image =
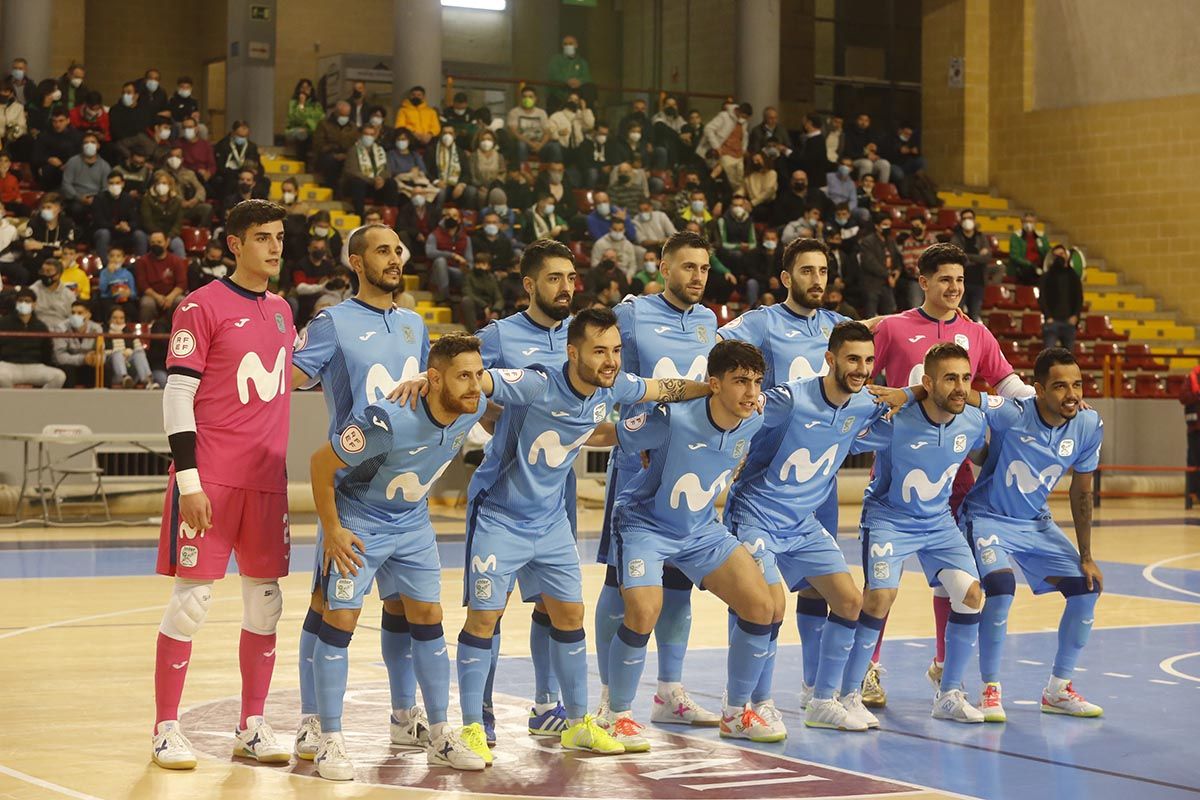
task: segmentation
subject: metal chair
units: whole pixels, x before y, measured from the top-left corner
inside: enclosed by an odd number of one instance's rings
[[[95,503],[98,499],[103,505],[106,520],[112,519],[103,481],[104,470],[98,464],[95,445],[89,444],[72,450],[57,460],[53,459],[51,448],[68,449],[80,444],[77,437],[91,435],[92,431],[88,426],[80,424],[47,424],[41,432],[47,439],[39,459],[38,470],[48,472],[52,486],[50,491],[58,521],[62,522],[62,507],[64,500],[59,490],[64,481],[73,477],[89,477],[95,481],[93,492],[87,500],[79,502]]]

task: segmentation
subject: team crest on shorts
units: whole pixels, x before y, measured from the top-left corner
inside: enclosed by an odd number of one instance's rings
[[[853,426],[856,419],[856,416],[849,416],[845,420],[841,429],[842,434],[849,433]]]
[[[960,333],[955,335],[954,339],[954,343],[965,350],[969,350],[969,338],[964,334]]]
[[[365,449],[365,436],[362,429],[357,425],[351,425],[342,432],[339,440],[342,447],[348,454],[355,454],[361,452]]]
[[[403,330],[403,337],[406,343],[410,344],[415,343],[415,336],[412,330],[409,326],[404,326],[402,330]]]
[[[1061,441],[1059,446],[1058,453],[1060,457],[1068,457],[1073,454],[1074,446],[1074,440],[1069,438]]]
[[[284,318],[282,314],[277,312],[274,316],[278,331],[281,333],[285,333],[285,323]]]
[[[458,450],[462,445],[466,435],[466,432],[462,432],[457,435],[452,444],[452,450]]]
[[[196,566],[198,561],[198,547],[191,545],[185,545],[180,549],[179,558],[179,563],[181,567],[191,568]]]
[[[988,565],[996,563],[996,552],[990,547],[983,550],[980,554],[980,559],[982,563]]]
[[[706,326],[701,325],[697,327],[696,334],[697,338],[700,343],[707,343],[709,339],[707,330]]]
[[[634,578],[645,577],[645,562],[641,559],[634,559],[629,562],[627,569],[629,577]]]
[[[953,442],[953,452],[957,453],[961,453],[965,451],[967,446],[967,438],[966,434],[957,434]]]
[[[878,561],[873,564],[873,574],[875,579],[884,580],[888,579],[890,576],[890,565],[884,561]]]
[[[474,595],[476,599],[484,601],[492,599],[492,582],[490,578],[486,577],[475,579],[474,586]]]
[[[735,444],[731,454],[733,458],[741,458],[745,450],[746,444],[746,439],[739,439]]]
[[[353,599],[354,591],[354,580],[350,578],[340,578],[335,582],[334,593],[334,598],[341,601],[349,601]]]
[[[607,415],[607,402],[601,402],[593,409],[593,421],[598,424],[604,421]]]

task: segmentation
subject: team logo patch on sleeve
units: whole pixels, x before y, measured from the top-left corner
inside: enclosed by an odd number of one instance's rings
[[[734,329],[738,327],[742,324],[743,320],[743,316],[738,316],[725,325],[725,330],[730,330]]]
[[[295,352],[299,352],[305,347],[308,341],[308,328],[306,327],[297,333],[293,348]]]
[[[516,383],[523,377],[524,371],[523,369],[501,369],[497,372],[503,380],[508,383]]]
[[[634,432],[643,427],[647,419],[647,414],[645,412],[629,418],[623,423],[627,431]]]
[[[277,328],[280,333],[284,333],[286,329],[285,324],[284,318],[282,314],[277,312],[274,316],[275,321]]]
[[[180,329],[172,336],[171,343],[171,352],[176,357],[182,358],[190,355],[195,351],[196,345],[196,341],[192,332],[186,329]]]
[[[357,425],[351,425],[344,430],[341,435],[339,440],[340,444],[344,451],[351,454],[355,454],[361,452],[365,449],[365,436],[362,428]]]
[[[1005,401],[1004,397],[997,395],[989,395],[987,403],[989,409],[997,409],[1004,405]]]
[[[593,421],[598,424],[604,421],[607,415],[607,405],[605,402],[601,402],[593,409]]]

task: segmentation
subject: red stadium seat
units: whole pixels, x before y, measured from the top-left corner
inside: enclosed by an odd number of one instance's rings
[[[97,254],[89,253],[80,257],[78,261],[79,265],[89,277],[96,277],[104,268],[104,263]]]
[[[1004,286],[997,284],[986,284],[982,309],[1003,308],[1005,303],[1008,298],[1008,291]]]
[[[1124,347],[1124,365],[1126,369],[1147,370],[1159,371],[1168,369],[1167,365],[1155,359],[1148,344],[1129,344]]]
[[[875,199],[886,204],[900,204],[903,202],[894,184],[880,181],[875,183],[874,194]]]
[[[1083,378],[1084,384],[1084,394],[1085,398],[1094,398],[1101,397],[1103,393],[1099,383],[1094,375],[1088,374],[1084,374]]]
[[[573,240],[569,242],[568,246],[572,253],[576,262],[577,267],[586,268],[590,267],[590,258],[585,252],[581,242],[577,240]]]
[[[20,194],[20,202],[32,209],[36,208],[45,192],[38,190],[23,190]]]
[[[1043,318],[1041,313],[1026,313],[1022,315],[1021,333],[1026,336],[1039,337],[1042,335],[1043,327]]]
[[[1158,374],[1140,373],[1133,380],[1133,396],[1137,398],[1159,398],[1166,397],[1165,382]]]
[[[947,208],[939,208],[937,212],[936,223],[933,227],[940,229],[949,229],[955,227],[958,223],[958,214],[955,210]]]
[[[585,214],[589,214],[592,210],[592,191],[584,189],[574,189],[573,193],[576,205],[580,213]]]
[[[211,235],[211,231],[206,228],[197,228],[189,226],[183,226],[181,230],[181,237],[186,252],[193,255],[198,255],[202,254],[210,239]]]
[[[1006,312],[998,311],[991,311],[987,316],[987,326],[995,336],[1015,336],[1020,334],[1020,330],[1014,324],[1012,315]]]
[[[387,226],[394,228],[398,215],[398,208],[394,206],[388,206],[379,206],[374,209],[380,213],[382,223]]]
[[[1180,374],[1167,375],[1165,382],[1166,393],[1168,397],[1178,398],[1183,388],[1188,381],[1189,376]]]
[[[1128,335],[1117,332],[1113,329],[1109,317],[1101,314],[1088,314],[1084,320],[1083,334],[1088,339],[1101,339],[1109,341],[1128,341]]]
[[[675,183],[672,174],[669,170],[652,169],[650,172],[651,176],[659,178],[663,183],[665,192],[675,192]]]
[[[1085,343],[1077,341],[1073,349],[1073,353],[1077,362],[1082,370],[1087,370],[1100,369],[1103,365],[1102,359],[1098,358],[1093,348],[1089,348]]]
[[[1015,288],[1015,297],[1014,301],[1017,307],[1023,310],[1037,310],[1040,308],[1039,303],[1039,291],[1037,287],[1025,285],[1017,285]]]

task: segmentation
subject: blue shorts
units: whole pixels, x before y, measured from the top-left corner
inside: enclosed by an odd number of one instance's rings
[[[619,466],[620,452],[619,448],[614,448],[610,456],[607,473],[604,515],[596,559],[598,563],[616,566],[615,549],[611,546],[612,540],[613,520],[616,510],[616,500],[619,494],[637,473],[637,469]]]
[[[733,532],[758,563],[768,584],[774,585],[783,582],[789,590],[796,591],[809,585],[807,577],[849,572],[848,567],[834,536],[827,532],[812,514],[802,522],[798,532],[783,535],[750,525],[736,525]]]
[[[516,571],[515,579],[505,592],[507,593],[518,589],[523,602],[532,603],[540,600],[542,591],[538,575],[536,570],[528,567],[524,567]],[[568,497],[568,523],[571,527],[573,536],[577,538],[576,530],[572,512],[575,506]],[[473,519],[475,515],[475,504],[473,500],[468,500],[467,511],[467,521]]]
[[[614,516],[612,539],[614,564],[617,570],[619,583],[626,588],[662,585],[663,565],[667,562],[682,572],[697,586],[702,585],[703,579],[725,563],[740,544],[724,525],[716,522],[700,530],[683,535],[664,534],[660,530],[651,530],[648,522],[637,518],[633,519],[619,510]]]
[[[865,519],[860,531],[862,546],[863,567],[868,589],[898,589],[903,569],[903,562],[911,555],[917,555],[930,587],[938,585],[937,573],[943,569],[961,570],[978,579],[978,574],[970,547],[947,511],[944,519],[938,518],[923,525],[901,525],[876,517],[869,526]]]
[[[967,539],[974,552],[980,574],[985,576],[997,570],[1012,569],[1013,560],[1021,568],[1032,591],[1037,594],[1054,591],[1054,586],[1046,582],[1046,577],[1082,577],[1078,551],[1061,529],[1051,520],[1021,520],[988,516],[967,512],[964,516],[963,524]]]
[[[518,575],[525,591],[529,591],[531,579],[536,582],[538,592],[562,602],[582,603],[582,578],[576,542],[565,512],[544,531],[533,534],[520,523],[507,520],[491,508],[475,505],[468,521],[464,594],[464,604],[475,610],[503,610]]]
[[[334,567],[322,578],[327,608],[332,609],[357,609],[362,607],[363,598],[369,591],[373,581],[377,586],[382,599],[393,599],[402,595],[421,602],[441,603],[440,578],[441,568],[434,529],[430,523],[419,529],[395,533],[359,535],[366,547],[362,556],[364,563],[355,576],[342,576]]]

